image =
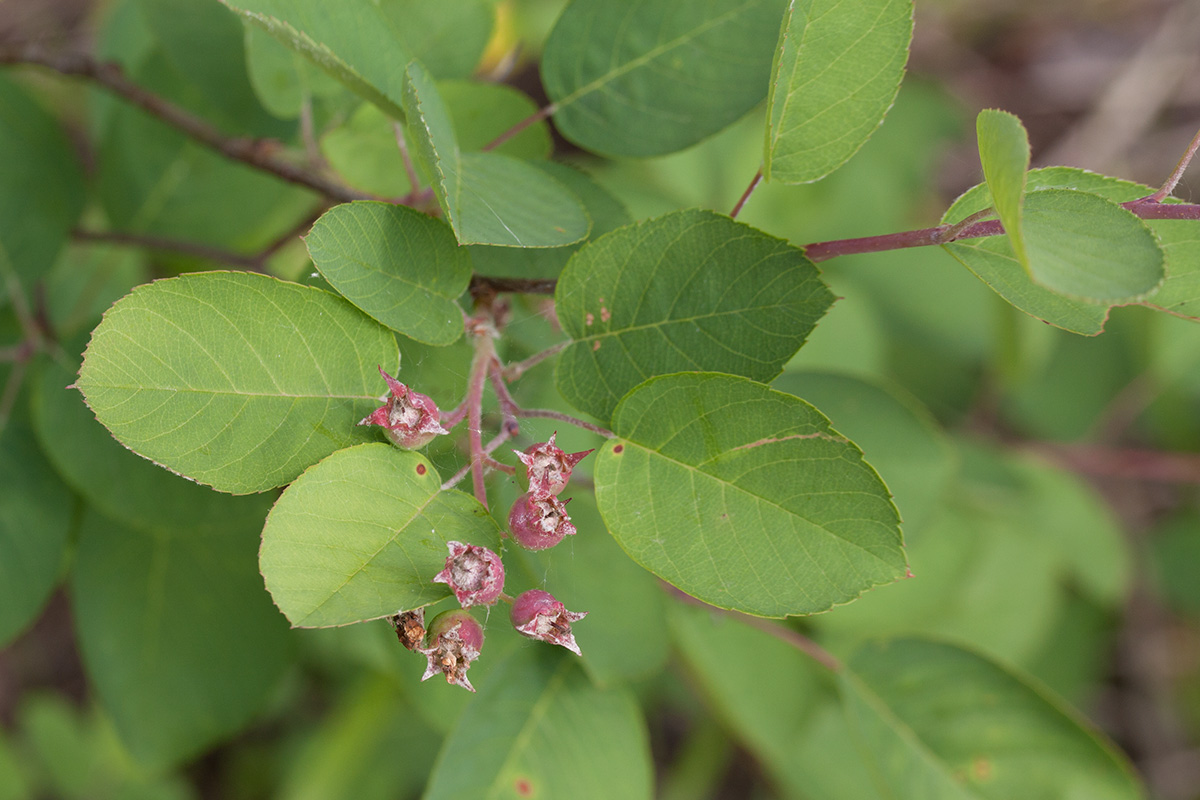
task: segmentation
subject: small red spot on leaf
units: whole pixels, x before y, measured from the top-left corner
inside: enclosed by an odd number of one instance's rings
[[[533,787],[531,782],[525,778],[519,778],[514,781],[514,790],[520,795],[524,797],[530,797],[533,793]]]
[[[417,464],[416,471],[418,475],[425,475],[427,470],[424,464]]]
[[[619,454],[623,452],[624,446],[621,444],[617,444],[619,445],[614,446],[613,451],[614,454]]]

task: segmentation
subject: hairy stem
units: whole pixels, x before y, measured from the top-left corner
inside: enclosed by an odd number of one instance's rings
[[[762,169],[760,168],[753,177],[750,183],[733,208],[730,213],[730,218],[736,218],[754,191],[762,181],[763,177]]]
[[[404,169],[412,191],[414,192],[418,190],[420,186],[420,181],[410,154],[404,132],[404,128],[402,124],[398,122],[394,122],[393,127],[398,149],[400,153]]]
[[[489,369],[495,357],[495,351],[492,326],[485,321],[476,319],[468,327],[468,335],[473,336],[474,355],[470,370],[466,403],[468,427],[470,462],[475,497],[486,508],[488,504],[484,479],[485,455],[482,439],[482,397]]]
[[[515,416],[526,418],[545,418],[557,420],[598,434],[606,438],[617,438],[613,432],[605,428],[554,410],[546,409],[533,409],[517,408]]]
[[[312,172],[277,156],[278,144],[262,140],[227,136],[208,123],[129,80],[119,65],[109,62],[99,62],[86,55],[75,53],[51,54],[35,44],[0,47],[0,64],[25,64],[41,66],[67,76],[84,78],[106,89],[224,156],[272,174],[281,179],[312,190],[338,202],[375,198]]]
[[[1160,188],[1146,199],[1151,202],[1159,202],[1169,196],[1179,182],[1193,157],[1200,148],[1200,131],[1197,131],[1172,173]]]
[[[570,340],[565,340],[537,353],[522,361],[509,365],[503,369],[502,374],[503,379],[510,382],[517,379],[530,369],[543,361],[556,355],[571,344]]]

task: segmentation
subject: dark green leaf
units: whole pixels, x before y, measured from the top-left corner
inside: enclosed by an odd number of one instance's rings
[[[85,195],[82,175],[74,150],[54,118],[44,110],[22,89],[0,75],[0,151],[8,154],[0,174],[0,277],[11,274],[29,287],[51,267],[83,207]]]
[[[468,252],[458,247],[450,228],[440,221],[406,207],[378,202],[354,202],[333,207],[314,224],[305,242],[316,267],[333,288],[378,322],[419,341],[434,345],[447,345],[459,338],[463,329],[463,313],[456,300],[466,289],[473,270]]]
[[[540,71],[547,93],[556,106],[554,125],[570,140],[587,149],[607,155],[650,156],[681,150],[728,126],[760,102],[768,89],[773,49],[785,6],[784,0],[679,0],[668,4],[647,0],[576,0],[566,7],[545,45]]]
[[[763,170],[764,178],[785,183],[803,183],[818,180],[839,167],[855,154],[878,127],[894,101],[902,78],[913,28],[911,0],[871,0],[846,4],[840,0],[792,0],[784,19],[771,76]]]
[[[255,529],[241,526],[203,535],[160,527],[146,530],[127,528],[93,513],[85,519],[80,537],[71,594],[81,649],[90,679],[128,749],[144,764],[160,767],[174,764],[198,753],[244,726],[261,707],[288,665],[290,648],[286,624],[272,606],[254,567]],[[214,502],[230,500],[213,494]]]
[[[142,286],[112,307],[94,333],[76,384],[99,420],[128,448],[189,478],[235,494],[261,491],[290,482],[308,466],[337,449],[376,436],[356,423],[370,412],[386,389],[376,367],[392,368],[397,354],[393,335],[333,294],[255,274],[218,272],[189,275]]]
[[[58,581],[63,567],[72,518],[73,498],[39,450],[32,432],[24,418],[11,418],[0,431],[0,484],[3,488],[3,501],[0,505],[0,647],[11,640],[35,618]]]
[[[625,397],[612,418],[616,438],[602,448],[595,467],[596,499],[609,530],[634,560],[670,583],[710,604],[765,616],[815,613],[852,600],[871,587],[903,576],[906,566],[896,512],[885,486],[854,444],[830,429],[827,419],[804,401],[742,378],[711,373],[686,373],[649,380]]]
[[[540,643],[527,643],[492,673],[445,742],[424,800],[476,797],[523,797],[570,798],[574,800],[649,799],[654,792],[648,740],[638,704],[625,689],[598,689],[591,685],[572,654]]]
[[[902,639],[869,644],[858,651],[842,673],[841,685],[848,715],[865,749],[875,763],[882,784],[897,796],[936,799],[1086,798],[1120,800],[1145,796],[1127,763],[1098,732],[1022,676],[972,652],[945,643],[916,639]]]
[[[428,73],[416,62],[410,63],[405,74],[404,106],[408,119],[409,139],[415,143],[415,156],[429,178],[441,209],[461,244],[491,244],[519,247],[559,247],[585,238],[591,223],[577,198],[556,180],[521,160],[491,152],[462,153],[448,110]]]
[[[575,340],[560,356],[556,382],[564,398],[582,410],[606,420],[624,393],[649,377],[687,370],[711,370],[743,375],[763,382],[774,379],[834,300],[811,262],[794,246],[720,215],[696,208],[625,227],[591,242],[571,258],[556,287],[556,312],[565,332]]]
[[[446,563],[448,541],[461,541],[499,550],[500,529],[480,503],[460,491],[440,491],[441,479],[425,457],[384,444],[367,444],[337,452],[305,472],[288,487],[273,508],[263,532],[259,566],[276,604],[296,627],[320,627],[353,623],[427,605],[449,595],[448,586],[430,582]]]
[[[344,90],[342,85],[299,53],[272,36],[262,27],[249,24],[243,26],[248,77],[255,93],[265,108],[272,114],[282,119],[295,119],[300,116],[306,102],[316,97],[330,97]]]

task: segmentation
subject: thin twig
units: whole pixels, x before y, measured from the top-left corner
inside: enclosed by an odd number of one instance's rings
[[[557,111],[558,105],[551,103],[513,126],[508,130],[498,136],[481,149],[488,152],[506,142],[532,125],[546,119]]]
[[[36,45],[0,47],[0,64],[27,64],[41,66],[67,76],[85,78],[101,86],[224,156],[272,174],[284,180],[310,189],[339,202],[376,198],[311,172],[275,155],[280,145],[264,140],[226,136],[206,121],[189,113],[129,80],[119,65],[111,62],[99,62],[86,55],[75,53],[52,54]]]
[[[115,244],[196,256],[228,265],[256,271],[262,271],[262,267],[258,256],[233,252],[225,249],[198,243],[145,234],[110,231],[95,231],[83,229],[74,229],[71,236],[78,242]]]
[[[545,360],[558,354],[571,344],[571,340],[564,340],[525,359],[505,367],[502,372],[503,379],[510,382],[519,378],[533,367]]]
[[[489,456],[505,442],[512,438],[512,432],[506,428],[494,437],[483,450],[484,454]],[[442,484],[441,490],[448,490],[461,482],[472,469],[473,462],[469,462],[461,468],[449,479]],[[489,457],[484,464],[493,467],[510,474],[515,474],[515,468],[501,463]]]
[[[466,400],[470,457],[474,494],[481,504],[486,508],[487,504],[486,487],[484,481],[484,450],[482,440],[482,397],[489,369],[495,357],[494,343],[492,326],[485,321],[476,319],[473,325],[468,326],[468,334],[472,337],[475,351],[470,370]]]
[[[1059,444],[1047,442],[1036,442],[1023,445],[1024,449],[1058,462],[1079,473],[1153,482],[1181,484],[1200,484],[1200,456],[1193,454],[1126,448],[1118,448],[1086,444]]]
[[[548,409],[533,409],[517,408],[516,416],[524,418],[545,418],[557,420],[598,434],[606,438],[617,438],[613,432],[605,428],[565,414],[560,412]]]
[[[404,128],[402,124],[398,122],[393,122],[393,130],[404,169],[410,185],[410,192],[417,191],[420,187],[420,181],[410,154],[404,132]]]
[[[730,213],[730,218],[736,218],[751,195],[763,179],[763,175],[761,166],[752,179],[750,183],[733,208]]]
[[[1200,131],[1197,131],[1172,173],[1160,188],[1146,199],[1151,202],[1159,202],[1169,196],[1179,182],[1193,157],[1200,148]]]

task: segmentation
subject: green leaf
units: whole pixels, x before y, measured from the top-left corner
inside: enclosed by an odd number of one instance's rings
[[[386,203],[363,201],[339,205],[329,210],[315,223],[305,241],[314,264],[331,286],[376,321],[419,341],[434,345],[447,345],[457,340],[463,331],[462,311],[456,300],[466,289],[473,270],[468,252],[458,247],[451,230],[442,222],[409,208]]]
[[[187,531],[197,534],[218,534],[231,526],[250,531],[260,527],[267,511],[261,498],[252,496],[232,497],[215,494],[211,489],[173,474],[136,455],[116,441],[94,417],[78,393],[66,389],[76,371],[60,363],[45,366],[36,380],[32,402],[34,427],[44,451],[65,481],[108,518],[142,529],[158,527]]]
[[[413,190],[398,145],[394,121],[370,103],[362,103],[345,123],[328,132],[321,140],[322,153],[345,179],[356,188],[384,197],[401,196]],[[510,128],[536,112],[536,106],[527,95],[506,85],[455,80],[438,81],[437,88],[443,99],[457,137],[459,150],[463,152],[480,150]],[[494,152],[526,159],[541,159],[550,156],[551,142],[548,123],[540,122],[530,126],[495,148]],[[410,141],[409,150],[416,149]]]
[[[491,244],[519,247],[557,247],[579,241],[587,235],[590,223],[578,199],[554,179],[521,160],[491,152],[462,153],[449,112],[429,74],[416,62],[410,63],[405,74],[404,107],[408,117],[409,139],[415,143],[415,156],[431,180],[438,203],[461,244]]]
[[[143,19],[161,45],[162,54],[175,70],[202,93],[207,103],[220,112],[216,119],[230,135],[289,136],[294,128],[269,115],[257,98],[247,74],[243,27],[235,16],[211,0],[135,0]]]
[[[29,425],[22,418],[11,418],[0,431],[0,486],[4,486],[4,502],[0,504],[0,646],[5,645],[33,621],[57,584],[63,567],[72,519],[73,498],[39,450]]]
[[[932,517],[944,496],[955,468],[955,453],[946,436],[927,409],[900,388],[830,372],[784,372],[773,384],[773,388],[798,396],[811,403],[827,416],[835,429],[850,438],[859,446],[890,489],[903,521],[906,538],[911,541],[912,532]]]
[[[854,444],[832,431],[826,418],[804,401],[742,378],[711,373],[687,373],[649,380],[623,398],[612,420],[617,437],[602,447],[595,468],[596,500],[609,530],[633,559],[668,582],[710,604],[767,617],[815,613],[852,600],[871,587],[903,576],[906,566],[896,512],[885,486]]]
[[[402,97],[406,64],[417,57],[438,77],[465,77],[473,71],[490,36],[493,10],[488,0],[447,0],[434,4],[419,0],[393,0],[385,4],[368,0],[341,0],[334,6],[322,0],[221,0],[226,6],[309,59],[365,99],[379,106],[397,119],[404,120]]]
[[[129,449],[178,473],[222,491],[247,494],[286,484],[311,464],[338,449],[376,436],[356,423],[371,411],[384,391],[376,366],[396,363],[396,343],[392,334],[331,293],[253,274],[216,272],[188,275],[139,287],[112,307],[93,333],[76,385],[100,421]]]
[[[1018,118],[1010,113],[994,109],[985,109],[978,114],[976,124],[979,154],[986,184],[991,195],[995,210],[1006,231],[1011,247],[1018,260],[1028,272],[1030,266],[1022,230],[1022,206],[1026,177],[1030,159],[1030,148],[1026,131]]]
[[[82,173],[73,148],[54,118],[44,110],[22,89],[0,76],[0,151],[9,154],[0,176],[0,277],[11,275],[30,286],[51,267],[83,207],[85,193]]]
[[[476,272],[480,274],[532,278],[557,278],[570,258],[583,244],[576,244],[555,248],[520,248],[474,245],[470,249]],[[531,165],[547,173],[570,190],[581,200],[593,224],[588,239],[593,239],[632,222],[631,217],[620,200],[582,171],[572,166],[551,161],[534,161]]]
[[[345,90],[343,85],[296,51],[269,34],[265,29],[247,23],[244,27],[244,44],[248,77],[254,92],[268,112],[281,119],[296,119],[301,115],[306,101],[316,97],[331,97]]]
[[[935,799],[1090,798],[1097,800],[1129,800],[1145,796],[1127,763],[1096,730],[1024,677],[974,653],[946,643],[917,639],[903,639],[870,644],[857,651],[840,676],[846,710],[866,752],[874,759],[881,783],[897,796]]]
[[[1102,332],[1110,305],[1139,299],[1162,279],[1163,255],[1169,277],[1151,302],[1160,304],[1163,291],[1171,288],[1177,262],[1183,270],[1193,261],[1200,270],[1200,247],[1191,253],[1188,240],[1200,226],[1188,221],[1156,221],[1148,225],[1114,204],[1150,193],[1137,194],[1138,185],[1070,168],[1050,168],[1027,173],[1023,228],[1030,260],[1036,276],[1044,266],[1053,280],[1077,294],[1091,296],[1110,295],[1102,304],[1064,295],[1029,280],[1004,236],[960,241],[943,247],[992,289],[1022,311],[1058,327],[1088,336]],[[943,216],[943,223],[953,223],[990,206],[990,193],[982,183],[962,195]],[[1155,242],[1156,235],[1164,242],[1161,248]]]
[[[295,627],[323,627],[357,622],[427,605],[449,595],[449,587],[430,582],[446,563],[448,541],[462,541],[498,550],[501,530],[477,500],[459,491],[440,491],[441,478],[422,455],[375,442],[339,451],[302,474],[282,495],[266,520],[259,565],[275,603]]]
[[[624,689],[599,689],[591,685],[572,654],[534,642],[520,648],[491,674],[444,744],[423,800],[475,797],[543,797],[547,798],[647,800],[653,795],[653,777],[646,728],[635,699]]]
[[[256,542],[254,527],[228,526],[220,532],[203,535],[161,527],[144,529],[127,528],[94,513],[84,518],[70,593],[80,646],[89,677],[123,741],[138,760],[152,767],[166,767],[195,755],[246,725],[264,704],[290,662],[290,642],[286,625],[271,605],[252,563]],[[214,502],[231,500],[214,494]]]
[[[814,182],[838,168],[859,150],[882,121],[894,101],[902,79],[913,27],[911,0],[870,0],[848,4],[839,0],[792,0],[780,31],[770,82],[763,174],[766,179],[787,183]]]
[[[554,125],[564,136],[584,148],[600,154],[643,157],[673,152],[690,146],[726,127],[758,104],[765,96],[770,76],[773,50],[785,5],[784,0],[679,0],[668,4],[646,0],[575,0],[566,7],[545,44],[541,67],[542,81],[555,106]]]
[[[776,377],[834,300],[812,263],[796,247],[714,212],[692,209],[627,226],[588,244],[571,258],[556,287],[556,312],[565,332],[575,341],[560,356],[556,381],[562,396],[577,408],[606,420],[623,394],[649,377],[687,370],[721,371],[767,382]]]

